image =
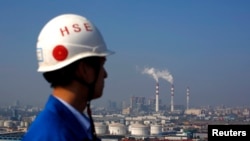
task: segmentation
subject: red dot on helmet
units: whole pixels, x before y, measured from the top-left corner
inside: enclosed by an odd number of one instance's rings
[[[67,48],[62,45],[57,45],[53,50],[53,57],[58,61],[62,61],[66,59],[68,55],[68,51]]]

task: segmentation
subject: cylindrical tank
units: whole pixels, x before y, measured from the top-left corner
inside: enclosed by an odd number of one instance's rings
[[[95,125],[95,130],[97,135],[100,135],[108,133],[107,132],[107,125],[102,122],[96,122],[94,123]]]
[[[25,121],[21,121],[20,123],[20,127],[25,127]]]
[[[7,120],[5,121],[4,122],[4,127],[12,127],[13,126],[13,122],[11,120]]]
[[[132,135],[144,136],[149,135],[149,130],[148,126],[144,125],[145,124],[136,123],[134,124],[133,124],[130,126],[131,134]]]
[[[109,125],[109,131],[111,135],[125,135],[126,133],[126,126],[124,124],[118,123],[112,123],[110,124]]]
[[[30,123],[26,121],[24,123],[24,127],[29,127]]]
[[[153,135],[157,135],[162,132],[162,126],[157,124],[152,124],[150,127],[150,134]]]

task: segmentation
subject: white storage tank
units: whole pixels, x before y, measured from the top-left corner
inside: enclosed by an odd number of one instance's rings
[[[30,123],[26,121],[24,123],[24,127],[29,127]]]
[[[144,136],[150,135],[149,134],[149,127],[143,124],[137,123],[133,124],[130,126],[131,135]]]
[[[131,133],[131,124],[126,126],[128,126],[128,132]]]
[[[101,122],[96,122],[94,123],[95,125],[95,130],[97,135],[102,135],[107,133],[107,125],[105,123]]]
[[[126,131],[126,126],[124,124],[118,123],[113,123],[109,124],[109,133],[112,135],[126,135],[127,131],[126,133],[127,129]]]
[[[24,127],[24,121],[21,121],[20,123],[20,127]]]
[[[11,127],[15,124],[10,120],[6,120],[5,122],[4,120],[4,127]]]
[[[153,135],[157,135],[162,132],[162,126],[158,124],[151,124],[150,129],[150,134]]]

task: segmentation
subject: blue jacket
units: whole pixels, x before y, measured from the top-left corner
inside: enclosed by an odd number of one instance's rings
[[[46,104],[44,109],[31,124],[31,125],[26,133],[23,137],[22,141],[83,141],[92,140],[91,132],[91,128],[89,122],[85,124],[87,124],[86,128],[82,127],[80,123],[77,119],[67,107],[57,99],[53,96],[51,95],[48,100]],[[90,120],[86,117],[85,117],[88,122]]]

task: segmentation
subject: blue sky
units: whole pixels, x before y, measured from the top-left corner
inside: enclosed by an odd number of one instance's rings
[[[92,102],[97,105],[105,104],[108,99],[119,102],[123,100],[128,101],[131,96],[144,96],[148,98],[154,98],[156,81],[149,75],[141,73],[144,68],[154,68],[158,70],[167,70],[173,78],[173,83],[175,87],[175,92],[174,103],[186,105],[186,87],[190,86],[190,107],[195,106],[219,105],[234,106],[250,106],[250,2],[246,0],[237,1],[235,0],[223,0],[219,1],[215,0],[204,1],[198,0],[160,0],[156,1],[150,0],[128,0],[124,1],[110,0],[80,0],[70,1],[66,0],[20,1],[16,1],[2,0],[0,6],[0,85],[0,105],[10,104],[17,100],[24,104],[34,104],[43,105],[51,91],[47,82],[42,78],[42,74],[37,72],[36,47],[36,43],[37,37],[42,27],[52,18],[58,15],[66,13],[73,13],[83,15],[93,22],[100,29],[109,48],[117,53],[107,58],[106,68],[109,76],[106,81],[104,93],[102,98]],[[159,79],[160,91],[159,97],[163,104],[170,104],[170,90],[171,84],[167,81],[163,79]]]

